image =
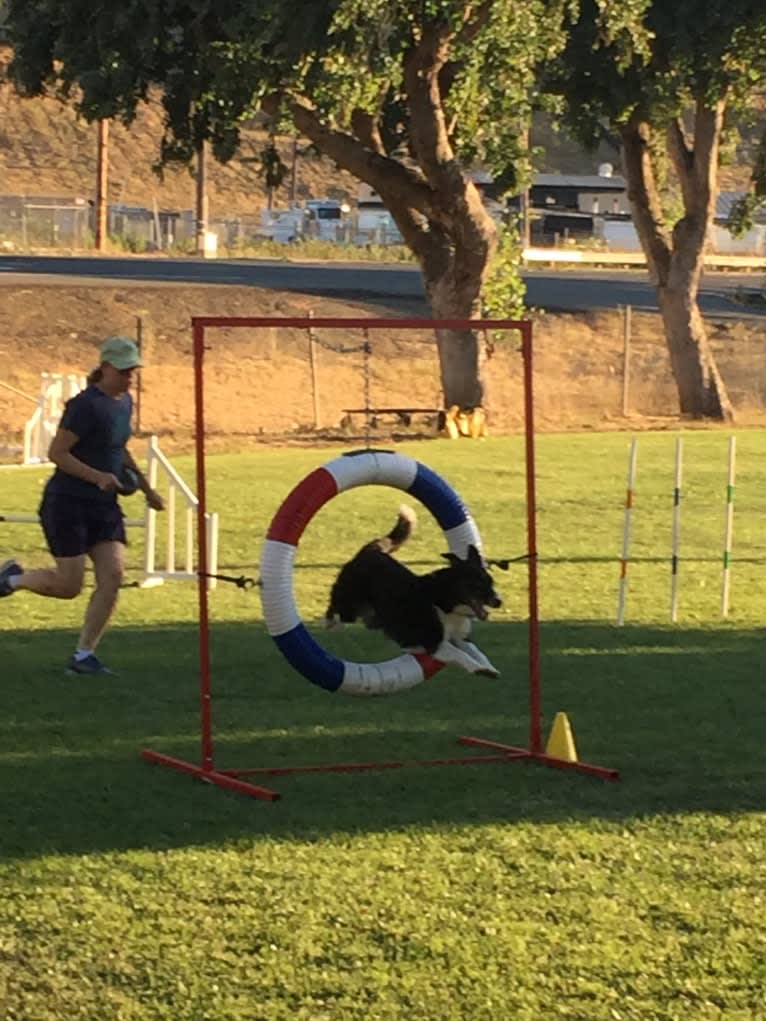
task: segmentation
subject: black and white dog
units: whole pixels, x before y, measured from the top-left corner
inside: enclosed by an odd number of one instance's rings
[[[500,673],[469,639],[472,619],[487,619],[487,607],[496,608],[502,605],[478,550],[470,545],[466,560],[451,553],[443,555],[450,565],[425,575],[417,575],[391,556],[412,534],[416,521],[415,511],[403,504],[394,527],[387,535],[369,542],[342,567],[333,585],[325,619],[327,628],[361,619],[368,628],[381,630],[405,651],[429,653],[442,662],[459,665],[471,673],[497,677]]]

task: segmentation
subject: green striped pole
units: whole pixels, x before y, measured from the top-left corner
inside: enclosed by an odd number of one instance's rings
[[[727,617],[729,609],[730,578],[733,524],[736,450],[736,437],[732,436],[729,440],[728,457],[728,475],[726,499],[725,531],[724,542],[722,587],[721,600],[721,612],[723,617]]]
[[[678,590],[679,576],[678,572],[680,544],[680,527],[681,493],[683,462],[683,439],[679,436],[676,440],[675,459],[675,475],[673,497],[673,505],[671,551],[671,622],[677,622],[678,614]]]
[[[618,597],[617,616],[616,624],[623,627],[625,620],[625,612],[628,580],[627,575],[629,559],[631,528],[631,520],[633,504],[633,492],[636,472],[637,440],[633,439],[630,445],[628,462],[627,485],[623,525],[623,536]]]

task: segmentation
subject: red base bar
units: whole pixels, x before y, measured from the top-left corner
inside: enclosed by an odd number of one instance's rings
[[[277,776],[298,773],[339,772],[351,772],[421,766],[472,765],[530,760],[555,768],[572,770],[610,780],[619,779],[618,770],[577,761],[571,761],[477,737],[458,737],[458,744],[494,749],[499,753],[469,756],[428,759],[387,760],[366,762],[228,769],[204,769],[200,766],[148,749],[142,751],[142,757],[147,761],[188,773],[208,783],[240,793],[256,799],[274,801],[282,796],[276,791],[238,779],[246,776],[269,775]]]
[[[208,783],[243,794],[256,799],[274,801],[279,800],[281,795],[277,792],[267,788],[240,781],[233,776],[217,770],[206,770],[195,764],[168,756],[150,749],[144,749],[141,754],[144,760],[188,773]]]
[[[502,754],[444,758],[424,760],[415,759],[409,760],[389,760],[365,762],[294,766],[281,766],[228,770],[221,770],[223,774],[230,776],[239,776],[265,774],[274,775],[286,775],[296,773],[325,772],[349,772],[369,770],[378,770],[407,767],[421,766],[469,765],[493,762],[505,762],[521,756],[514,754],[504,753]]]
[[[533,752],[529,750],[507,745],[497,742],[474,737],[460,737],[457,742],[463,745],[490,748],[505,751],[510,757],[523,758],[537,761],[554,768],[576,771],[610,780],[619,780],[619,771],[612,768],[598,766],[583,762],[566,760],[551,756],[541,752]]]

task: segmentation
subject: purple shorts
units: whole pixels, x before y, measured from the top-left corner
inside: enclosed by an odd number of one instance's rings
[[[66,495],[46,493],[40,507],[40,520],[50,552],[56,558],[73,557],[88,553],[99,542],[117,542],[127,545],[123,513],[117,501],[111,502],[74,498]]]

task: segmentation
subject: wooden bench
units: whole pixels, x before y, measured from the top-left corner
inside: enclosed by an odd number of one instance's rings
[[[377,407],[375,408],[351,408],[342,410],[341,427],[348,427],[354,424],[355,420],[361,417],[364,423],[369,415],[369,423],[372,428],[377,427],[380,419],[391,419],[397,424],[408,426],[412,425],[413,417],[428,416],[437,416],[437,427],[440,431],[444,427],[445,413],[441,408],[404,407]]]

